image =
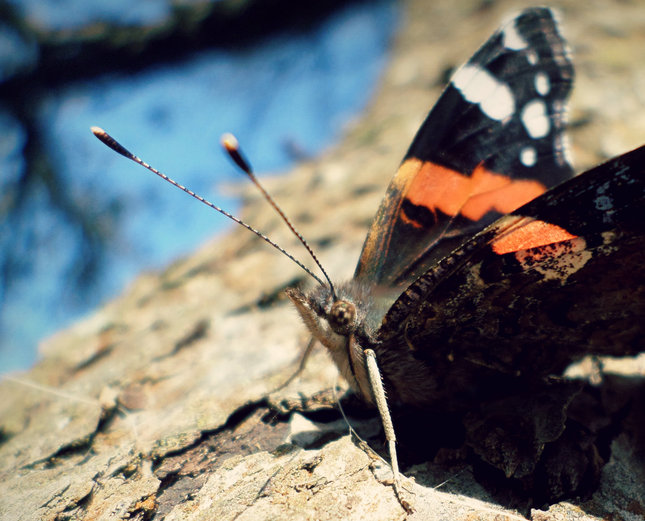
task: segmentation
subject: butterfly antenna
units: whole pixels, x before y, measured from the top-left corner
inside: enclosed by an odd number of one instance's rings
[[[279,251],[294,262],[320,284],[324,286],[324,282],[301,262],[281,247],[266,236],[243,221],[170,178],[147,163],[129,151],[105,131],[99,127],[94,126],[90,129],[96,137],[107,146],[121,155],[140,165],[209,207],[247,229],[259,237]],[[314,256],[318,266],[320,265]]]
[[[237,138],[230,133],[226,133],[221,138],[221,144],[233,161],[238,167],[251,181],[260,191],[269,204],[274,208],[291,231],[306,249],[326,279],[334,300],[337,300],[335,289],[330,278],[310,246],[304,238],[296,229],[278,205],[262,185],[254,174],[250,164],[241,152]]]

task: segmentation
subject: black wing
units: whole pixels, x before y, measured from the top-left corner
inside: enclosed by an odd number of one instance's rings
[[[564,135],[566,102],[573,80],[573,68],[552,12],[546,8],[532,8],[524,11],[497,31],[462,68],[458,70],[419,130],[387,192],[368,234],[354,277],[378,284],[396,285],[410,282],[464,241],[500,216],[518,207],[571,176],[572,171],[565,155]]]
[[[494,223],[411,285],[390,309],[379,331],[380,341],[387,345],[413,350],[417,358],[433,365],[450,358],[456,364],[475,364],[505,374],[542,376],[561,373],[568,364],[586,354],[625,356],[645,350],[645,146],[607,162],[564,183]]]

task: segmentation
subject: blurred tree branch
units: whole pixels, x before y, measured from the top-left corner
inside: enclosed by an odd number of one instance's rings
[[[138,71],[142,68],[179,59],[196,51],[211,48],[233,48],[251,44],[259,39],[280,31],[303,31],[341,7],[367,0],[318,0],[314,2],[301,2],[297,0],[222,0],[217,2],[207,1],[175,6],[171,16],[159,24],[150,26],[118,25],[98,22],[82,28],[43,32],[25,27],[9,9],[0,18],[22,27],[21,31],[37,41],[40,55],[37,67],[18,74],[0,85],[0,99],[6,99],[26,85],[51,87],[80,79],[86,79],[105,72]]]
[[[23,167],[16,179],[6,182],[0,198],[0,215],[6,232],[0,238],[3,247],[0,253],[0,307],[5,300],[12,284],[32,268],[33,260],[29,250],[38,246],[40,238],[31,218],[30,202],[35,194],[44,195],[53,212],[60,216],[78,238],[76,259],[68,269],[68,284],[76,297],[83,298],[83,290],[90,290],[108,243],[118,207],[109,201],[104,208],[92,208],[70,194],[46,149],[37,114],[40,99],[47,93],[76,81],[86,81],[101,74],[137,72],[148,67],[180,60],[197,51],[212,48],[231,48],[249,45],[270,34],[286,30],[303,31],[349,2],[338,0],[321,0],[314,2],[302,2],[295,0],[233,0],[192,2],[174,7],[170,16],[157,25],[122,25],[97,21],[82,27],[53,30],[37,28],[21,17],[16,8],[5,0],[0,0],[0,23],[14,30],[27,46],[34,45],[37,51],[34,60],[6,74],[0,85],[0,108],[19,123],[25,137],[22,151]]]

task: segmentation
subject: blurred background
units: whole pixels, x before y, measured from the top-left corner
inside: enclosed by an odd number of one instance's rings
[[[101,145],[88,130],[91,125],[100,125],[146,161],[234,214],[239,203],[221,187],[243,181],[219,148],[219,136],[227,130],[236,134],[259,175],[277,173],[335,143],[348,123],[368,104],[387,59],[388,46],[401,15],[395,0],[301,2],[294,0],[143,0],[135,3],[119,0],[0,0],[0,297],[0,373],[29,367],[35,362],[38,342],[118,293],[143,270],[159,269],[233,224]]]

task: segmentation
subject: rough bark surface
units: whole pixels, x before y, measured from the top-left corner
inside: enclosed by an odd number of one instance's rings
[[[388,484],[390,468],[350,435],[329,390],[335,383],[336,371],[324,352],[316,352],[302,376],[281,391],[270,393],[293,372],[307,338],[281,291],[292,284],[310,283],[298,268],[243,230],[235,229],[162,272],[143,275],[123,295],[80,322],[43,343],[40,362],[31,371],[0,382],[0,516],[1,520],[76,519],[256,520],[261,519],[514,519],[553,520],[638,519],[645,515],[645,490],[642,380],[619,377],[603,388],[609,408],[616,407],[609,453],[599,487],[590,499],[516,511],[479,483],[468,464],[431,461],[408,468],[405,488],[417,512],[406,515]],[[349,129],[343,142],[285,176],[267,181],[271,191],[314,248],[328,271],[338,280],[351,276],[368,225],[389,180],[416,129],[440,91],[445,71],[465,60],[496,27],[502,15],[521,6],[517,1],[481,2],[469,0],[409,1],[378,96],[362,119]],[[584,2],[561,1],[565,31],[574,52],[578,78],[572,102],[573,148],[578,170],[645,142],[645,13],[640,2]],[[258,225],[290,251],[301,251],[277,218],[255,192],[246,192],[245,221]],[[363,436],[374,440],[380,426],[374,415],[354,407],[350,418]],[[606,372],[645,376],[643,358],[605,364]]]

